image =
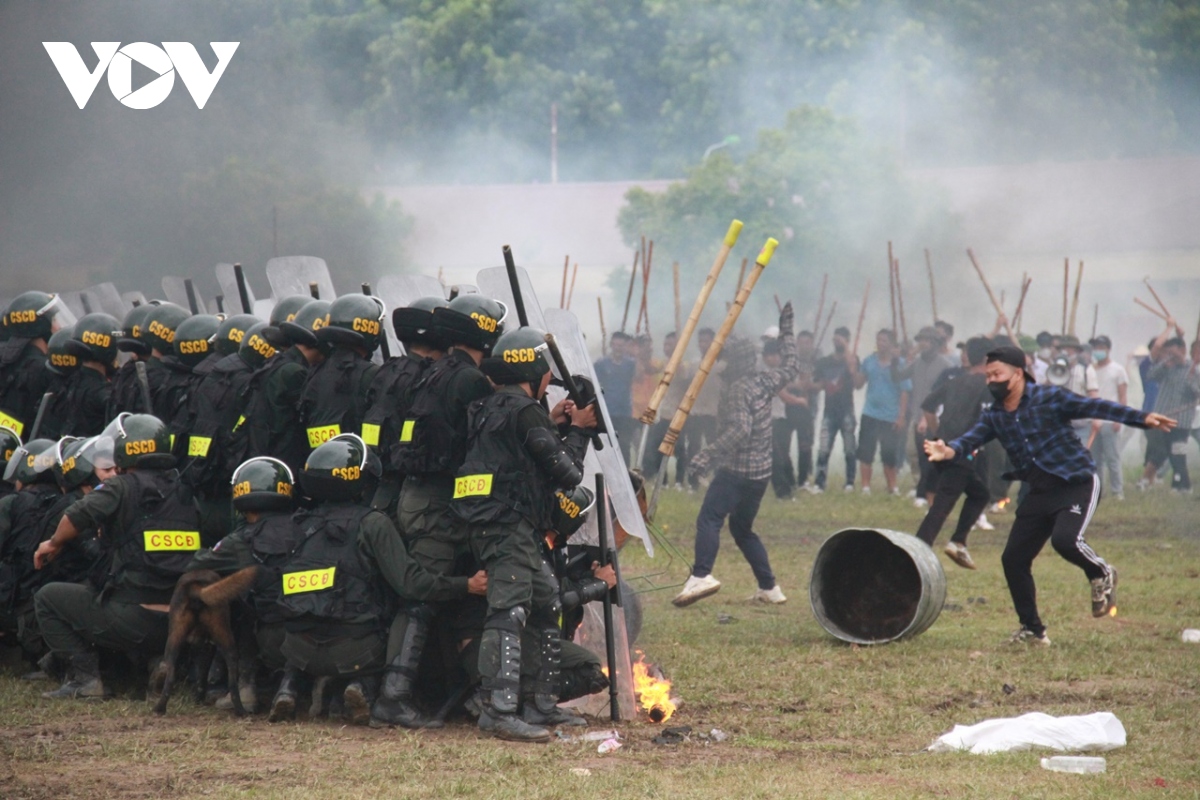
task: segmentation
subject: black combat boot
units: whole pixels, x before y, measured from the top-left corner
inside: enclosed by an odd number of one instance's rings
[[[528,723],[539,726],[587,726],[586,719],[572,711],[558,707],[557,693],[560,684],[561,638],[558,626],[548,626],[539,631],[539,668],[531,690],[523,694],[522,718]]]
[[[53,699],[102,699],[109,696],[104,687],[100,676],[98,654],[94,652],[71,654],[67,678],[57,690],[42,693],[42,698]]]
[[[272,723],[294,720],[297,698],[297,684],[300,671],[290,667],[285,670],[279,687],[274,697],[268,716],[268,721]]]
[[[413,688],[422,654],[426,645],[431,624],[432,614],[427,612],[428,606],[409,612],[398,654],[387,667],[383,679],[381,692],[371,711],[371,723],[373,727],[399,726],[411,729],[444,727],[440,720],[433,720],[424,715],[412,702]]]
[[[498,665],[491,659],[499,657],[497,674],[483,676],[483,696],[484,706],[478,722],[479,729],[502,739],[527,742],[549,742],[552,733],[546,728],[529,724],[517,715],[520,678],[521,648],[520,634],[507,630],[485,628],[481,645],[481,668],[490,661],[492,669]]]

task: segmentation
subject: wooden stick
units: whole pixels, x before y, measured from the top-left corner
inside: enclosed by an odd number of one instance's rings
[[[1148,277],[1144,278],[1144,282],[1147,287],[1163,312],[1168,317],[1172,316],[1169,311],[1158,294],[1150,284]]]
[[[599,319],[601,335],[602,356],[606,358],[608,354],[607,343],[608,338],[605,323],[602,300],[601,296],[597,296],[598,315]]]
[[[573,293],[578,271],[578,264],[575,262],[572,273],[569,290],[567,294],[565,309],[570,309],[573,297]]]
[[[894,266],[896,292],[898,304],[902,337],[902,342],[907,344],[909,340],[907,333],[902,286],[900,274],[900,267],[899,260],[897,259],[893,262]]]
[[[1071,307],[1068,328],[1068,335],[1075,335],[1077,314],[1081,284],[1084,267],[1084,262],[1080,260],[1077,273],[1077,277]]]
[[[777,293],[774,293],[773,297],[774,297],[775,304],[777,308],[777,312],[782,313],[782,304],[779,297]]]
[[[445,286],[443,266],[439,266],[438,271],[438,282]]]
[[[1133,301],[1161,319],[1166,320],[1169,318],[1159,310],[1142,301],[1140,298],[1134,297]]]
[[[1063,310],[1061,331],[1065,334],[1067,333],[1068,309],[1069,283],[1069,257],[1064,257],[1064,264],[1063,297]]]
[[[814,349],[819,348],[822,343],[838,305],[836,299],[831,305],[828,315],[827,315],[823,326],[821,326],[820,332],[815,342]]]
[[[687,391],[681,401],[659,448],[659,452],[668,457],[673,455],[676,441],[683,428],[692,407],[739,316],[752,290],[771,258],[778,243],[775,239],[769,237],[757,258],[754,267],[739,291],[725,319],[715,335]]]
[[[815,332],[820,326],[824,309],[826,295],[826,291],[828,279],[828,271],[823,276],[818,306],[812,330]],[[777,298],[777,306],[779,305]]]
[[[1023,307],[1032,279],[1023,276],[1022,283],[1022,289],[1014,315],[1011,325],[1015,325],[1016,334],[1020,337],[1020,324],[1023,311]]]
[[[566,302],[568,270],[570,260],[569,254],[564,257],[564,262],[562,280],[562,284],[560,294],[560,308],[566,308]]]
[[[674,330],[678,333],[680,331],[682,318],[681,312],[680,289],[680,270],[678,262],[673,262],[674,313],[674,319],[675,323]]]
[[[982,270],[978,264],[972,250],[968,247],[967,254],[981,281],[998,316],[1004,316],[1003,311],[986,279]],[[1015,342],[1016,339],[1008,322],[1006,321],[1004,326],[1009,339]]]
[[[938,321],[938,316],[936,300],[936,292],[933,269],[929,250],[927,247],[924,251],[931,293],[931,308],[934,322]]]
[[[1093,324],[1092,324],[1090,341],[1095,339],[1097,334],[1098,316],[1099,303],[1094,304]]]
[[[627,294],[620,330],[624,332],[626,328],[628,315],[631,301],[633,295],[635,282],[638,272],[640,260],[640,252],[635,252],[635,256],[631,273],[630,282]]]
[[[716,284],[718,278],[730,254],[740,235],[743,225],[741,221],[733,220],[728,228],[725,238],[698,294],[686,322],[678,334],[676,346],[664,370],[663,374],[640,419],[645,424],[652,424],[657,416],[657,411],[685,355],[692,335],[699,322],[701,314]]]
[[[650,277],[650,273],[652,266],[653,240],[650,240],[644,261],[643,276],[643,291],[642,296],[635,333],[640,333],[643,317],[645,322],[646,334],[650,333],[648,314],[648,288]]]
[[[888,240],[887,247],[890,297],[891,309],[891,329],[894,336],[898,330],[897,319],[896,294],[895,279],[895,264],[893,256],[892,242]]]
[[[869,277],[864,291],[863,301],[857,325],[853,346],[853,353],[856,357],[860,339],[871,286]]]
[[[749,258],[743,258],[741,265],[735,290],[735,298],[738,291],[739,292],[744,281]]]

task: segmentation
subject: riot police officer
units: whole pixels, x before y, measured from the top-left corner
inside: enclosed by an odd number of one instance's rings
[[[146,407],[136,369],[137,363],[144,363],[151,397],[155,386],[159,385],[165,376],[165,369],[159,360],[151,357],[151,350],[146,335],[147,320],[160,301],[151,301],[136,306],[127,313],[122,323],[122,335],[117,341],[118,351],[131,354],[130,358],[118,368],[114,377],[106,416],[110,421],[122,412],[137,413],[151,413],[152,409]]]
[[[155,416],[122,414],[112,422],[97,442],[97,456],[110,457],[119,473],[67,509],[52,536],[40,545],[34,557],[35,568],[43,569],[59,555],[67,544],[89,528],[101,529],[110,551],[108,573],[99,592],[91,586],[68,583],[48,583],[34,595],[37,620],[47,647],[70,665],[68,677],[59,689],[42,695],[49,698],[92,698],[106,695],[99,671],[97,647],[150,654],[161,653],[166,641],[168,623],[166,614],[175,583],[201,545],[197,511],[180,483],[166,425]]]
[[[57,439],[65,430],[65,424],[71,413],[71,399],[68,394],[68,387],[82,368],[80,357],[72,340],[73,330],[68,327],[57,331],[50,336],[44,366],[50,374],[44,388],[50,396],[46,403],[45,411],[41,413],[41,424],[35,434],[40,438]],[[35,411],[35,422],[41,407],[40,402]],[[34,432],[31,427],[26,429],[26,433],[33,436]]]
[[[59,296],[31,290],[16,297],[9,305],[4,315],[4,326],[8,339],[0,344],[0,426],[8,427],[19,435],[27,436],[50,378],[45,366],[49,339],[54,332],[74,325],[74,318]]]
[[[423,570],[409,556],[397,529],[385,515],[363,504],[363,493],[373,490],[381,471],[378,459],[357,434],[341,434],[313,450],[299,479],[303,490],[318,503],[313,510],[299,512],[293,519],[303,534],[300,545],[273,574],[275,601],[285,632],[280,648],[287,666],[270,711],[269,721],[289,720],[294,714],[297,678],[302,671],[315,676],[337,676],[348,679],[343,695],[347,712],[356,724],[367,723],[379,671],[383,668],[389,626],[397,600],[448,600],[482,590],[479,575],[472,579],[436,575]]]
[[[0,425],[0,501],[17,491],[12,482],[2,477],[7,468],[8,463],[16,451],[22,444],[20,437],[9,428]]]
[[[595,407],[580,409],[565,400],[548,413],[540,404],[551,378],[543,333],[530,327],[502,335],[481,368],[498,387],[496,393],[471,407],[468,425],[470,438],[466,457],[456,476],[452,509],[470,528],[470,550],[491,577],[488,588],[488,614],[481,637],[479,662],[483,705],[478,727],[499,737],[522,741],[544,741],[550,737],[545,725],[576,722],[557,706],[560,602],[557,586],[539,554],[539,541],[552,526],[557,490],[573,488],[581,482],[589,428],[596,428]],[[522,639],[528,627],[542,646],[523,652]],[[532,686],[521,687],[522,657],[529,659],[526,674],[533,676]],[[518,701],[523,692],[531,698],[518,718]],[[560,435],[558,426],[569,424],[565,435]]]
[[[146,319],[144,338],[151,351],[150,360],[162,368],[154,370],[155,380],[150,381],[150,392],[153,409],[152,413],[167,425],[172,419],[189,384],[191,369],[175,357],[173,344],[178,326],[191,315],[184,309],[172,303],[164,302],[151,309]],[[148,364],[148,378],[150,373]]]
[[[67,435],[86,438],[100,434],[108,422],[108,410],[112,389],[110,377],[114,370],[117,353],[117,343],[120,333],[118,321],[109,314],[97,312],[85,315],[75,325],[68,347],[79,360],[80,366],[68,380],[65,390],[67,401],[66,416],[62,431]]]

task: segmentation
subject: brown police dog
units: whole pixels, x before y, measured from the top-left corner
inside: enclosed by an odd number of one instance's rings
[[[233,602],[252,587],[260,568],[252,565],[224,578],[212,570],[198,570],[185,573],[178,581],[169,607],[169,632],[161,672],[163,680],[162,690],[154,709],[157,714],[165,713],[174,682],[178,657],[184,644],[202,645],[209,641],[216,645],[227,665],[230,696],[235,714],[242,716],[245,712],[238,689],[238,654],[231,622],[230,609]],[[201,673],[207,676],[207,664]]]

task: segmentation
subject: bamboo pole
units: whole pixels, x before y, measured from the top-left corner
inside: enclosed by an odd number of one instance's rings
[[[902,342],[907,345],[909,340],[907,332],[903,294],[900,272],[900,268],[899,259],[893,261],[894,267],[895,283],[902,337]]]
[[[1167,320],[1168,316],[1162,313],[1161,311],[1146,303],[1139,298],[1135,297],[1133,301],[1161,319]]]
[[[967,248],[967,254],[981,281],[998,316],[1004,317],[1003,310],[996,298],[988,282],[971,249]],[[1009,338],[1015,343],[1016,339],[1009,324],[1006,319],[1004,327]]]
[[[823,276],[817,311],[812,330],[816,332],[820,326],[824,309],[828,279],[828,271]],[[777,306],[779,304],[777,299]]]
[[[935,322],[939,319],[937,310],[935,280],[929,249],[927,247],[924,252],[928,275],[931,295],[931,308],[933,316]]]
[[[564,259],[561,290],[560,291],[560,308],[566,308],[566,300],[568,273],[570,259],[568,253]]]
[[[645,258],[643,262],[643,289],[637,324],[635,327],[635,333],[640,333],[643,319],[645,323],[646,334],[650,333],[648,314],[648,288],[652,266],[653,240],[649,240],[648,247]]]
[[[573,297],[573,293],[578,271],[578,264],[575,262],[572,273],[569,290],[568,291],[565,308],[570,309]]]
[[[868,278],[865,288],[863,299],[853,344],[853,355],[857,356],[859,342],[861,337],[861,333],[865,316],[871,284]]]
[[[1023,277],[1022,284],[1022,289],[1013,318],[1010,324],[1014,326],[1018,337],[1020,336],[1021,328],[1021,321],[1023,313],[1023,308],[1029,287],[1032,283],[1032,279],[1027,277]]]
[[[597,297],[598,314],[601,334],[602,356],[607,357],[608,353],[608,338],[605,323],[602,299],[599,295]]]
[[[1063,304],[1062,325],[1061,330],[1063,334],[1067,334],[1068,310],[1069,284],[1069,258],[1065,256],[1064,261],[1063,284]]]
[[[640,260],[640,251],[635,253],[627,295],[624,308],[624,312],[620,329],[623,333],[626,329],[631,300],[634,292],[635,283],[639,268]]]
[[[675,330],[677,335],[681,328],[682,317],[681,312],[680,289],[680,270],[678,262],[673,262],[674,311]]]
[[[1078,268],[1077,275],[1071,307],[1068,326],[1068,335],[1075,335],[1077,315],[1079,300],[1082,277],[1084,269],[1084,262],[1080,260]]]
[[[898,328],[896,299],[895,272],[895,264],[893,256],[892,242],[888,240],[887,247],[889,282],[891,311],[891,330],[895,336]]]
[[[1169,311],[1158,294],[1150,283],[1148,277],[1144,278],[1144,282],[1147,287],[1163,312],[1168,317],[1172,316]]]
[[[777,293],[774,293],[773,296],[775,304],[777,308],[777,312],[782,313],[782,304],[779,297]]]
[[[838,305],[836,299],[831,305],[828,315],[827,315],[823,326],[821,326],[820,332],[815,341],[814,349],[819,349],[822,343]]]
[[[743,258],[742,260],[735,291],[735,298],[738,291],[740,291],[744,281],[749,258]]]
[[[1097,302],[1094,306],[1093,322],[1089,342],[1095,339],[1097,334],[1098,316],[1099,305]]]
[[[778,243],[774,238],[768,238],[755,262],[755,266],[740,289],[732,305],[701,362],[687,391],[681,401],[659,448],[659,452],[668,458],[673,455],[676,441],[686,421],[692,407],[739,316],[751,292],[771,258]]]
[[[685,356],[691,338],[699,322],[701,314],[716,284],[718,278],[728,258],[740,235],[743,225],[742,221],[734,220],[730,224],[720,249],[701,287],[686,322],[678,334],[676,346],[664,370],[663,374],[640,419],[645,424],[652,424],[657,416],[657,410],[667,392],[671,382]]]

